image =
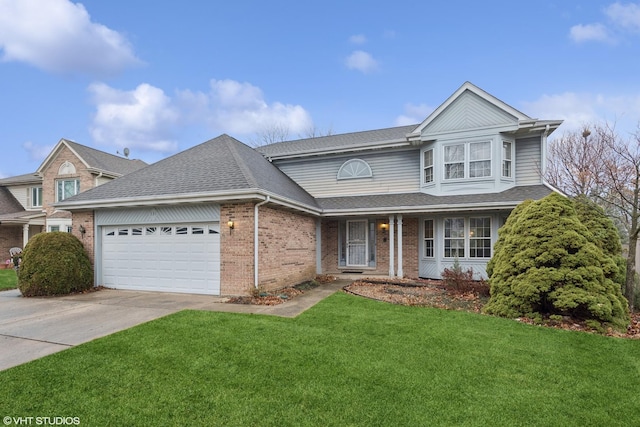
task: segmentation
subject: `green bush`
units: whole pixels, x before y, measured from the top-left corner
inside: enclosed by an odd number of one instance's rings
[[[485,313],[512,318],[526,316],[535,318],[554,314],[565,315],[584,320],[591,319],[610,324],[620,328],[625,327],[629,321],[628,306],[618,282],[620,271],[615,259],[594,242],[594,236],[580,220],[570,200],[555,192],[539,201],[528,201],[515,209],[500,232],[488,270],[490,277],[491,297],[484,309]]]
[[[93,271],[91,263],[80,241],[70,233],[58,232],[51,232],[47,233],[40,233],[31,238],[25,248],[22,255],[22,261],[18,274],[18,288],[24,296],[41,296],[60,295],[89,290],[93,285]]]

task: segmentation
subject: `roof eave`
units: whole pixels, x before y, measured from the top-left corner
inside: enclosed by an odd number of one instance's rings
[[[263,152],[263,156],[271,161],[298,158],[303,158],[324,155],[342,154],[346,153],[362,151],[375,150],[391,148],[405,147],[410,146],[410,144],[407,139],[397,139],[399,140],[386,141],[379,143],[369,143],[350,146],[346,147],[327,149],[307,150],[303,152],[292,153],[281,155],[270,155]]]
[[[453,205],[448,204],[432,205],[408,206],[379,207],[373,208],[326,209],[324,209],[322,215],[324,217],[355,216],[380,215],[401,214],[410,214],[439,213],[469,211],[479,211],[501,209],[513,209],[523,201],[511,201],[509,202],[479,203],[475,204]]]

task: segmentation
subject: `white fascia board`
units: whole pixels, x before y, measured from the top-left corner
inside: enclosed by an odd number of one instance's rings
[[[130,198],[80,201],[76,202],[63,202],[55,204],[52,206],[69,211],[82,210],[90,210],[102,208],[130,207],[137,206],[170,205],[186,203],[196,203],[257,200],[265,200],[268,195],[272,201],[270,202],[293,209],[317,215],[321,212],[318,208],[304,204],[279,196],[275,194],[254,189],[247,189],[247,190],[213,194],[211,193],[196,193]]]
[[[327,217],[352,216],[386,215],[393,214],[418,214],[448,212],[479,211],[502,209],[513,209],[523,201],[515,201],[513,202],[502,202],[475,204],[457,205],[458,206],[446,205],[407,206],[388,207],[382,208],[368,208],[342,209],[324,210],[322,216]]]
[[[386,148],[393,148],[410,146],[409,142],[405,139],[394,141],[386,141],[382,143],[376,144],[367,143],[340,148],[309,150],[302,152],[283,155],[269,155],[263,154],[263,156],[271,161],[276,160],[301,158],[325,155],[339,154],[362,151],[385,149]]]

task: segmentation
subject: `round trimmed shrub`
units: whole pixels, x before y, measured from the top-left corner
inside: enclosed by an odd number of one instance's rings
[[[593,242],[594,236],[580,220],[571,201],[555,192],[538,201],[529,201],[514,210],[499,234],[498,241],[494,248],[494,256],[488,267],[491,297],[484,309],[485,313],[512,318],[525,316],[536,318],[546,315],[566,315],[577,319],[594,320],[623,328],[629,323],[628,306],[619,286],[619,268],[614,258]]]
[[[23,251],[21,264],[18,273],[18,288],[24,296],[42,296],[61,295],[88,290],[93,286],[93,270],[90,260],[78,238],[69,233],[61,232],[49,232],[38,234],[31,238]]]

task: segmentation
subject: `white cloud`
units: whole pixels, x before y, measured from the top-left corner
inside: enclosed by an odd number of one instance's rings
[[[570,32],[570,38],[575,42],[579,43],[589,41],[610,41],[611,39],[605,26],[598,23],[596,24],[581,25],[581,24],[571,27]]]
[[[398,116],[395,120],[395,126],[402,126],[420,123],[428,117],[430,113],[434,111],[434,108],[429,106],[425,104],[419,104],[417,105],[409,103],[404,105],[404,114]]]
[[[173,137],[179,124],[180,115],[175,108],[171,99],[160,89],[147,84],[141,84],[135,89],[131,91],[123,91],[112,88],[102,82],[88,86],[97,109],[90,129],[93,139],[100,144],[122,148],[137,148],[143,151],[154,151],[166,153],[177,150],[178,145]]]
[[[617,2],[605,8],[605,13],[613,23],[615,25],[628,30],[636,32],[640,31],[640,5],[632,3],[628,4],[621,4]]]
[[[531,116],[543,119],[561,119],[565,121],[560,129],[564,131],[580,130],[586,124],[597,122],[606,122],[616,127],[620,134],[625,136],[635,131],[640,115],[640,94],[610,95],[601,94],[565,92],[561,94],[544,95],[537,100],[525,104],[524,110]]]
[[[358,44],[358,45],[366,43],[367,41],[366,37],[362,34],[358,34],[356,35],[352,35],[349,39],[350,43],[354,44]]]
[[[49,155],[55,146],[55,144],[51,145],[39,145],[29,141],[22,143],[22,146],[29,155],[29,158],[32,160],[41,162]]]
[[[347,57],[345,61],[347,68],[356,70],[360,71],[364,73],[368,73],[374,71],[378,68],[378,62],[373,58],[371,54],[360,50],[358,50],[353,52]]]
[[[280,102],[266,103],[261,89],[249,83],[232,80],[217,80],[213,79],[210,83],[210,90],[207,94],[202,92],[182,91],[178,93],[178,102],[188,112],[188,116],[193,120],[206,123],[210,128],[220,132],[247,135],[263,132],[276,126],[287,130],[292,134],[301,133],[313,126],[313,122],[307,111],[300,105],[285,104]]]
[[[63,73],[83,73],[100,76],[115,73],[126,67],[140,63],[127,39],[119,33],[100,24],[94,23],[83,5],[66,0],[0,0],[0,47],[3,61],[18,61],[28,63],[44,70]]]

